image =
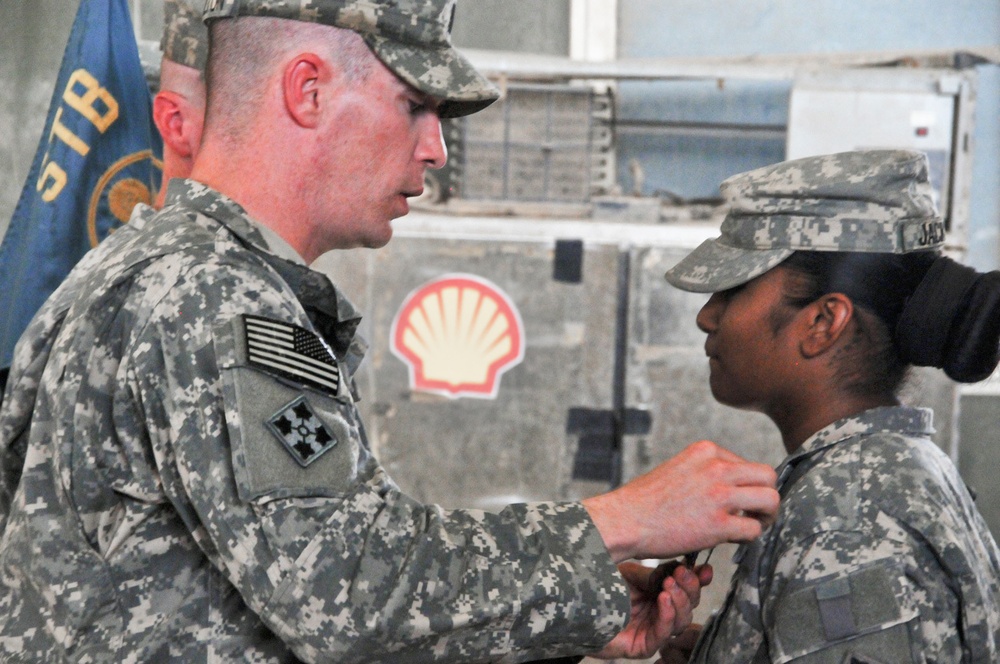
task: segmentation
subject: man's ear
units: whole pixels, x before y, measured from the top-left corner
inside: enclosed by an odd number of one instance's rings
[[[830,293],[821,297],[801,311],[800,315],[805,316],[805,333],[800,342],[800,352],[807,358],[813,358],[831,349],[843,335],[854,317],[853,302],[843,293]]]
[[[285,68],[283,79],[283,92],[286,108],[292,119],[302,127],[313,128],[318,125],[321,107],[320,86],[327,76],[328,65],[317,55],[312,53],[303,53],[296,56]]]
[[[183,96],[173,91],[159,91],[153,99],[153,120],[166,146],[181,158],[192,158],[198,146],[192,143],[196,138],[187,123],[187,119],[193,111],[189,102]]]

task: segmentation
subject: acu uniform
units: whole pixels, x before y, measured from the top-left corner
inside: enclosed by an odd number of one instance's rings
[[[725,664],[893,664],[926,662],[987,664],[1000,661],[1000,552],[952,462],[930,441],[932,411],[900,407],[872,409],[832,423],[812,435],[779,468],[778,487],[782,498],[777,520],[760,539],[738,550],[738,568],[724,606],[705,627],[690,661]],[[719,187],[730,207],[719,237],[707,240],[666,273],[668,282],[686,291],[715,293],[737,287],[773,269],[796,251],[904,253],[937,250],[944,242],[944,225],[934,206],[925,154],[913,151],[869,150],[802,158],[732,176]]]
[[[738,568],[725,604],[705,628],[691,662],[838,664],[900,664],[904,662],[995,663],[1000,655],[1000,552],[952,463],[930,439],[932,411],[902,407],[878,408],[834,423],[813,435],[778,468],[782,503],[777,521],[759,541],[740,547]]]
[[[622,628],[630,611],[627,591],[585,509],[575,502],[515,505],[498,514],[423,506],[401,493],[370,453],[355,406],[351,379],[364,347],[355,334],[358,313],[324,276],[282,255],[280,240],[268,239],[236,203],[195,182],[174,180],[168,190],[168,208],[150,220],[141,215],[99,258],[87,258],[39,313],[18,347],[0,423],[0,652],[4,661],[251,661],[255,662],[320,661],[520,661],[599,649]]]

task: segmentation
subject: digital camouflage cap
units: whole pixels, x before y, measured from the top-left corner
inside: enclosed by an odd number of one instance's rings
[[[680,289],[696,292],[716,292],[743,284],[773,268],[797,250],[898,253],[936,249],[944,244],[944,224],[934,205],[925,153],[905,150],[866,150],[810,157],[780,163],[729,177],[719,188],[730,209],[721,227],[721,237],[707,240],[665,274],[667,281]]]
[[[265,16],[319,23],[352,30],[358,33],[381,61],[400,78],[417,89],[441,101],[440,112],[441,117],[456,117],[470,114],[483,109],[499,97],[499,90],[451,45],[451,29],[457,0],[208,0],[205,10],[205,21],[241,16]]]
[[[201,17],[201,9],[196,10],[187,0],[164,0],[164,29],[160,45],[164,57],[176,63],[197,69],[203,73],[207,62],[208,48],[208,31]],[[198,0],[189,0],[200,8],[203,4]]]

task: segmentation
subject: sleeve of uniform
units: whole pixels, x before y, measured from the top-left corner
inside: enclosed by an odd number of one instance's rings
[[[762,614],[772,662],[804,664],[827,662],[854,662],[868,664],[962,660],[961,645],[954,636],[954,621],[958,609],[941,568],[927,569],[927,560],[917,561],[912,552],[921,544],[899,530],[896,536],[877,538],[865,531],[824,531],[787,547],[779,557],[770,584],[762,584]]]
[[[165,489],[206,554],[228,577],[253,610],[302,660],[349,662],[378,661],[522,661],[601,649],[624,625],[629,611],[628,595],[594,525],[579,503],[548,503],[511,506],[499,514],[425,506],[402,494],[371,456],[341,366],[335,360],[309,364],[320,344],[300,306],[281,281],[265,270],[205,264],[178,275],[174,286],[157,302],[133,352],[133,371]],[[291,351],[275,351],[267,345],[282,334]],[[254,351],[247,342],[254,334],[265,339]]]

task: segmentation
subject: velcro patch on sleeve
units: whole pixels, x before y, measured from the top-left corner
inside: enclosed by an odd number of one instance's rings
[[[248,364],[263,371],[336,395],[340,387],[340,370],[332,351],[323,339],[310,330],[285,322],[245,314],[243,317]]]
[[[862,657],[861,653],[869,653],[874,663],[882,660],[880,653],[910,652],[906,624],[918,614],[913,604],[912,589],[902,570],[890,560],[880,560],[851,570],[840,571],[823,578],[816,579],[776,600],[771,650],[773,662],[788,662],[807,655],[827,651],[850,653],[856,657]]]
[[[240,315],[218,326],[213,335],[221,375],[226,427],[231,449],[233,472],[240,498],[245,501],[268,501],[287,498],[340,496],[349,491],[357,480],[363,436],[355,405],[347,388],[349,381],[340,381],[337,360],[314,333],[289,323],[248,315]],[[303,362],[301,357],[308,357],[315,362]]]

